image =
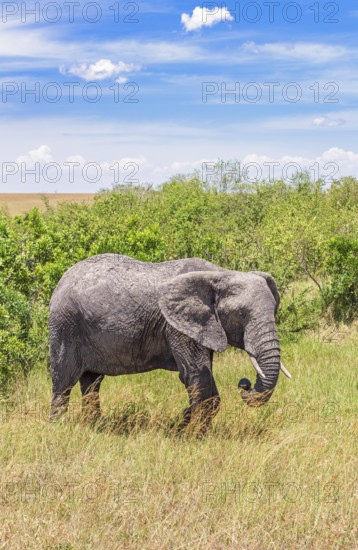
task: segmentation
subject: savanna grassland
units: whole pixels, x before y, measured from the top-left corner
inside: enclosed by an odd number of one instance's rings
[[[147,549],[352,549],[357,547],[357,344],[357,226],[358,182],[351,177],[335,182],[329,189],[301,178],[292,184],[264,182],[227,193],[203,186],[195,176],[175,178],[158,190],[125,188],[98,194],[91,204],[61,204],[11,217],[4,211],[0,217],[0,442],[1,485],[0,504],[0,548],[69,550],[96,549],[122,550]],[[101,390],[103,419],[92,425],[81,416],[79,388],[74,388],[69,413],[55,425],[47,422],[51,392],[48,357],[47,309],[51,293],[64,271],[80,259],[102,252],[123,253],[146,262],[198,256],[235,270],[267,270],[275,276],[283,300],[277,320],[284,363],[292,374],[292,381],[282,376],[270,403],[259,409],[248,409],[241,401],[236,382],[243,376],[253,379],[252,367],[245,353],[231,349],[214,357],[214,373],[223,404],[208,434],[199,440],[194,433],[178,431],[182,410],[187,404],[187,395],[176,374],[163,371],[104,379]]]
[[[89,203],[93,200],[94,194],[74,193],[64,193],[42,194],[28,193],[30,194],[16,193],[0,193],[0,208],[2,207],[6,209],[11,216],[25,213],[34,208],[38,208],[42,210],[46,209],[46,205],[54,207],[61,202],[84,202]]]
[[[308,548],[317,549],[356,548],[357,487],[356,408],[356,354],[358,338],[352,334],[336,333],[334,342],[322,341],[323,334],[317,334],[283,346],[283,356],[293,375],[291,382],[281,377],[272,402],[262,409],[248,409],[243,406],[237,388],[238,378],[244,375],[252,378],[252,368],[242,353],[231,350],[216,356],[214,370],[222,401],[222,407],[209,434],[202,440],[176,433],[175,422],[188,400],[176,374],[160,371],[148,374],[107,379],[102,385],[103,422],[95,427],[81,422],[79,390],[74,392],[69,413],[57,426],[46,422],[50,397],[50,378],[41,370],[33,370],[26,384],[18,384],[2,413],[0,458],[1,462],[1,548],[82,549],[86,548],[121,549],[227,549]]]

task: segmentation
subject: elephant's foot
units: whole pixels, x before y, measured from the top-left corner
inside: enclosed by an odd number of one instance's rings
[[[188,433],[192,434],[199,438],[203,437],[211,425],[213,419],[217,413],[220,405],[220,396],[215,396],[197,404],[193,410],[190,408],[184,410],[183,428],[187,428]]]
[[[183,418],[182,422],[184,425],[188,425],[191,419],[192,412],[190,407],[183,409]]]
[[[51,408],[48,420],[50,423],[54,423],[60,420],[67,411],[67,407],[55,406],[51,406]]]
[[[184,409],[182,415],[175,421],[171,424],[171,429],[173,429],[174,428],[177,433],[180,434],[186,429],[190,422],[191,416],[191,408],[189,407]]]
[[[49,418],[49,422],[56,422],[67,412],[69,403],[70,393],[71,389],[67,389],[65,392],[59,393],[54,392],[52,398]]]

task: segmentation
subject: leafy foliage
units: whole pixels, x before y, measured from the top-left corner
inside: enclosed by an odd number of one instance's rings
[[[201,257],[231,269],[242,270],[262,270],[272,273],[285,297],[278,320],[281,334],[295,333],[314,325],[325,308],[330,307],[335,320],[351,321],[356,314],[357,292],[357,228],[358,181],[353,178],[342,178],[326,190],[320,182],[313,184],[305,174],[291,184],[280,181],[263,181],[249,185],[239,182],[233,186],[225,180],[224,185],[206,185],[194,174],[190,176],[178,176],[165,183],[158,189],[120,186],[110,191],[98,193],[92,205],[65,203],[55,209],[47,208],[43,213],[36,208],[24,215],[12,218],[0,211],[0,374],[2,381],[11,379],[19,371],[25,373],[36,365],[47,362],[47,309],[52,292],[64,272],[75,263],[91,255],[108,252],[125,254],[143,261],[156,262],[186,257]],[[296,286],[309,283],[318,290],[314,294]]]
[[[334,319],[341,321],[352,321],[357,314],[358,302],[358,238],[342,236],[338,236],[332,238],[327,245],[328,250],[327,267],[327,271],[331,275],[331,279],[324,289],[324,293],[327,305],[331,305]]]

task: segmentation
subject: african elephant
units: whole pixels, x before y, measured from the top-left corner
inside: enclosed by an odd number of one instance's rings
[[[242,396],[248,405],[262,404],[267,401],[275,388],[280,370],[280,346],[275,324],[275,316],[279,303],[279,295],[273,277],[266,273],[253,271],[246,273],[228,270],[198,258],[176,260],[159,263],[145,263],[117,254],[100,254],[79,262],[64,274],[52,295],[49,322],[53,392],[50,418],[54,419],[66,411],[72,387],[79,381],[85,402],[90,394],[93,412],[99,414],[99,388],[104,376],[146,372],[156,369],[178,371],[180,380],[188,390],[190,405],[185,416],[188,422],[193,412],[202,410],[209,419],[218,410],[220,400],[212,371],[213,351],[225,351],[228,344],[243,349],[248,353],[257,372],[254,389],[242,383]]]

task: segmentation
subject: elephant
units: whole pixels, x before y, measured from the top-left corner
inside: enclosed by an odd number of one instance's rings
[[[106,253],[90,257],[79,262],[65,272],[53,293],[49,306],[50,355],[53,387],[50,419],[55,420],[67,411],[71,389],[79,380],[83,399],[83,406],[89,408],[94,417],[100,416],[99,388],[104,376],[140,373],[160,369],[179,372],[179,379],[184,384],[189,396],[189,406],[184,415],[186,425],[198,412],[208,425],[220,406],[220,399],[213,375],[213,352],[224,352],[228,345],[245,350],[257,372],[254,388],[246,379],[238,386],[242,388],[241,396],[247,405],[260,405],[268,401],[277,383],[280,369],[290,376],[280,361],[280,346],[275,321],[280,299],[275,280],[270,274],[258,271],[240,272],[224,268],[199,258],[191,258],[152,263],[139,261],[123,255]]]

